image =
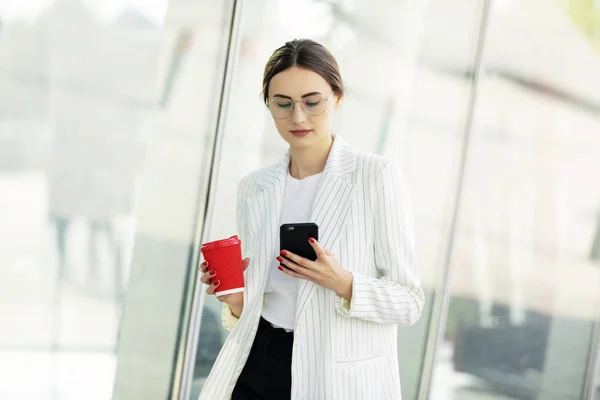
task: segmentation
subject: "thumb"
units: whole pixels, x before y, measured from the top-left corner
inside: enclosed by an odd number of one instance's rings
[[[243,270],[245,271],[248,267],[250,263],[250,259],[249,258],[245,258],[242,262]]]

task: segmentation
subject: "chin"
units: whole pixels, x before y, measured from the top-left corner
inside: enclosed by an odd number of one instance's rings
[[[295,149],[308,149],[312,147],[313,147],[313,145],[312,143],[302,142],[295,142],[297,143],[291,142],[290,144],[290,148]]]
[[[303,136],[296,136],[291,133],[287,132],[286,133],[281,135],[284,140],[289,144],[292,145],[306,145],[311,143],[314,142],[315,137],[313,132],[307,135]]]

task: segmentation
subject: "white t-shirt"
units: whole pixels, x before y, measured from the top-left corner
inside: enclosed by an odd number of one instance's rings
[[[272,324],[290,331],[294,330],[295,322],[296,303],[298,288],[298,279],[290,276],[278,269],[279,264],[274,255],[265,292],[262,313],[263,318]],[[309,222],[310,215],[321,175],[320,173],[300,180],[296,179],[289,175],[286,181],[280,217],[280,225],[288,223],[304,223]],[[280,241],[277,235],[276,250],[279,254]]]

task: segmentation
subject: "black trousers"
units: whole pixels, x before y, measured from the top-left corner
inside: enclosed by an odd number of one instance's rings
[[[261,317],[257,333],[247,361],[238,379],[232,395],[232,400],[276,400],[291,399],[291,369],[293,342],[293,332],[288,333],[283,329],[275,328],[267,321]]]

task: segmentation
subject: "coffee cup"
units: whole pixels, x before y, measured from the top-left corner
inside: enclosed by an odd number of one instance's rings
[[[242,292],[244,289],[244,273],[242,263],[241,241],[236,234],[232,237],[206,243],[201,246],[201,250],[203,257],[208,263],[207,271],[216,271],[216,275],[214,279],[220,281],[219,285],[215,290],[215,295],[220,296],[233,293]]]

